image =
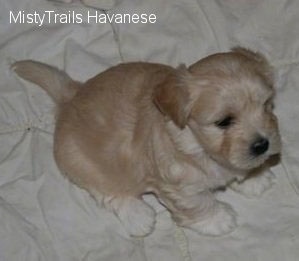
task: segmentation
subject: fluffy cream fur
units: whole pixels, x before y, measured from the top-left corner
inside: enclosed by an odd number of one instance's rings
[[[214,191],[233,182],[233,188],[237,191],[243,191],[247,195],[259,195],[272,184],[271,178],[259,176],[257,169],[264,165],[271,156],[280,153],[280,139],[277,122],[272,110],[272,105],[274,94],[272,70],[265,58],[260,54],[241,48],[237,48],[227,53],[221,53],[209,56],[187,68],[182,66],[177,69],[162,64],[140,63],[120,64],[101,73],[83,84],[75,82],[63,72],[47,65],[32,61],[21,61],[14,64],[14,69],[19,76],[37,84],[47,91],[56,103],[58,109],[55,136],[54,153],[58,166],[70,180],[88,191],[96,200],[115,213],[131,235],[142,236],[149,234],[153,230],[155,222],[155,211],[141,199],[144,193],[154,193],[160,201],[168,208],[178,225],[188,227],[200,233],[212,235],[218,235],[230,232],[236,225],[236,214],[229,205],[215,200]],[[262,137],[264,143],[258,142]],[[248,178],[252,172],[254,177]]]

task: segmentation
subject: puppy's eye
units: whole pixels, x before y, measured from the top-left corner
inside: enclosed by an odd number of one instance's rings
[[[220,128],[223,129],[225,129],[232,125],[234,121],[234,118],[232,116],[228,116],[220,120],[215,122],[215,125]]]
[[[272,111],[274,109],[274,105],[272,99],[271,100],[267,100],[264,104],[264,107],[266,111]]]

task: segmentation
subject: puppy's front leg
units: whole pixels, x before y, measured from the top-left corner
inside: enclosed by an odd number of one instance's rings
[[[251,177],[249,177],[242,181],[234,181],[230,186],[230,188],[237,192],[246,196],[247,197],[252,198],[261,196],[264,192],[270,189],[273,185],[275,181],[275,178],[273,174],[270,170],[268,170],[264,173],[260,173]]]
[[[199,192],[194,195],[186,195],[186,193],[179,193],[177,192],[168,194],[167,197],[163,199],[163,202],[171,212],[173,218],[179,226],[187,227],[201,234],[216,236],[229,233],[236,227],[236,214],[230,205],[216,200],[212,192],[206,191]]]

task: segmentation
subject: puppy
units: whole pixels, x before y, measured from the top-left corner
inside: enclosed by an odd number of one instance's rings
[[[274,94],[272,69],[263,55],[243,48],[236,48],[229,52],[212,55],[199,61],[188,68],[181,66],[177,69],[165,65],[139,62],[135,63],[120,64],[105,71],[84,83],[75,82],[65,73],[45,64],[28,60],[17,62],[12,66],[19,76],[40,86],[50,95],[57,105],[57,118],[54,145],[54,155],[59,168],[71,181],[89,192],[96,200],[115,213],[131,236],[145,236],[152,232],[155,224],[155,210],[141,199],[144,193],[153,193],[171,213],[174,220],[177,224],[207,235],[220,235],[232,231],[236,225],[236,213],[228,204],[216,200],[214,193],[219,188],[230,184],[236,190],[244,193],[249,196],[258,196],[271,186],[271,176],[260,173],[270,156],[280,153],[281,144],[277,120],[273,112],[273,102]]]

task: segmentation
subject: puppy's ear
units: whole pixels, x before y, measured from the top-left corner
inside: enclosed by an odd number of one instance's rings
[[[176,125],[182,129],[184,128],[188,120],[188,117],[190,113],[190,96],[188,88],[187,80],[188,76],[191,76],[187,69],[184,65],[181,65],[176,72],[168,75],[164,81],[155,88],[153,96],[153,100],[156,105],[161,112],[169,117]]]
[[[265,56],[261,53],[252,51],[252,50],[241,47],[236,47],[231,50],[234,52],[240,54],[244,56],[250,60],[255,63],[255,68],[257,73],[266,81],[269,86],[273,86],[274,80],[274,72],[273,68],[269,63]]]

